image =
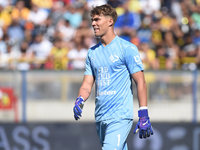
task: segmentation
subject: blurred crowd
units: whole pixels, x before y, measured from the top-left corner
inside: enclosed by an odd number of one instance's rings
[[[84,69],[85,65],[85,59],[87,55],[87,50],[94,45],[100,40],[94,36],[91,26],[91,18],[89,12],[93,6],[99,5],[107,3],[114,7],[118,14],[118,18],[115,27],[116,34],[124,39],[133,43],[138,47],[145,70],[151,69],[156,70],[193,70],[197,67],[200,68],[200,0],[31,0],[0,0],[0,70],[12,70],[17,69],[19,63],[28,63],[31,69],[56,70],[75,70]]]

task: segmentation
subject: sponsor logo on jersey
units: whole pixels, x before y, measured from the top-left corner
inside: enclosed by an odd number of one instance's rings
[[[134,59],[136,63],[140,62],[141,60],[139,55],[135,55],[137,56],[134,56]]]
[[[116,93],[115,89],[114,91],[105,91],[107,90],[100,92],[98,90],[97,95],[112,95],[116,94]]]
[[[97,85],[100,86],[105,86],[110,85],[110,83],[111,79],[109,78],[111,78],[109,73],[108,72],[108,67],[100,67],[98,68],[98,72]]]

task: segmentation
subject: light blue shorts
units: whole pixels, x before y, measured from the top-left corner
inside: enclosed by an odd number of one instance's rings
[[[113,119],[104,121],[100,122],[97,122],[96,125],[97,133],[99,137],[102,148],[102,150],[128,150],[127,144],[126,140],[131,129],[132,128],[133,120],[129,119],[122,119],[116,120]]]

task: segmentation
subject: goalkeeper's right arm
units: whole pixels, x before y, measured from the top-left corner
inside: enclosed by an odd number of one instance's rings
[[[82,113],[83,105],[84,107],[84,102],[89,98],[92,88],[92,87],[94,83],[94,77],[90,75],[85,75],[83,81],[83,82],[79,90],[79,93],[75,103],[75,105],[73,109],[74,113],[74,116],[75,120],[81,119],[80,118]]]
[[[83,98],[85,102],[89,97],[91,93],[92,87],[94,83],[94,77],[90,75],[85,75],[81,86],[79,90],[78,98],[80,96],[80,94]]]

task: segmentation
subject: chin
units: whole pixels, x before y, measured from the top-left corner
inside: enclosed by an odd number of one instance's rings
[[[95,36],[101,38],[103,35],[104,34],[95,34]]]
[[[99,33],[94,33],[96,37],[101,37],[103,35]]]
[[[95,34],[96,38],[97,37],[101,36],[99,34]]]

